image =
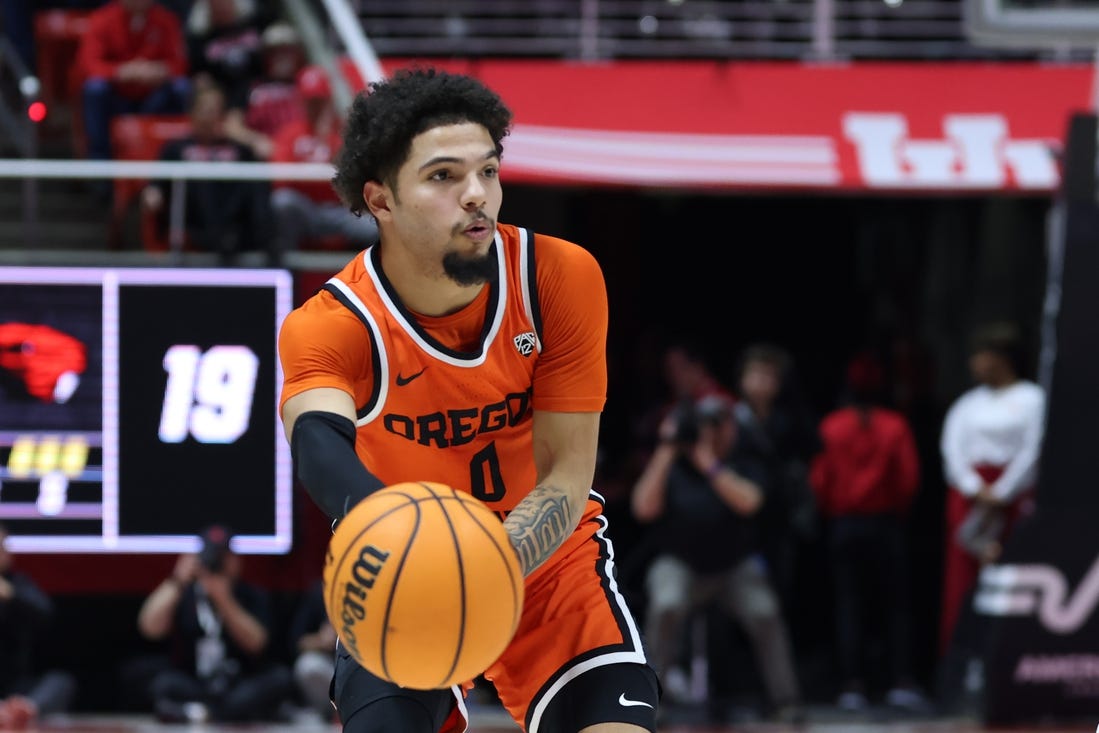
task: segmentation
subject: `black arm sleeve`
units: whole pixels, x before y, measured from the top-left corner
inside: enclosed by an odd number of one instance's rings
[[[353,421],[335,413],[323,411],[308,411],[299,416],[294,425],[291,437],[291,449],[296,475],[317,505],[332,519],[339,520],[358,502],[383,486],[382,482],[365,468],[354,450],[356,430]]]

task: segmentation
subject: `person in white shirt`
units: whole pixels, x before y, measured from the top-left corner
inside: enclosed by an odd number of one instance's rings
[[[1021,347],[1017,332],[1011,325],[991,325],[979,331],[973,340],[969,366],[976,385],[962,394],[949,409],[944,422],[940,445],[948,491],[946,499],[946,539],[939,649],[945,653],[951,643],[963,602],[974,586],[981,565],[996,560],[1008,531],[1020,514],[1028,509],[1036,479],[1045,423],[1046,399],[1043,387],[1023,377]]]

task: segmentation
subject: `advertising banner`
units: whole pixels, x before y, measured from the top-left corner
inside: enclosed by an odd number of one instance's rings
[[[586,65],[546,59],[431,62],[446,69],[474,74],[499,91],[515,113],[515,126],[505,145],[504,176],[513,181],[669,187],[944,192],[1052,192],[1059,184],[1059,145],[1070,113],[1091,109],[1093,69],[1087,65],[1046,65],[1035,63],[887,63],[811,64],[797,62],[625,61]],[[389,60],[387,74],[410,61]]]

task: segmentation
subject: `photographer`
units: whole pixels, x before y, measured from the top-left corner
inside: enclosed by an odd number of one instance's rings
[[[713,395],[694,403],[683,403],[662,422],[659,443],[637,482],[631,498],[633,514],[640,522],[651,523],[657,552],[646,577],[647,602],[646,629],[652,659],[671,697],[677,693],[668,676],[681,652],[682,627],[689,614],[714,600],[742,625],[752,647],[775,719],[796,723],[804,715],[784,620],[763,564],[759,561],[754,517],[762,505],[761,472],[737,453],[737,427],[731,400]]]
[[[171,640],[174,666],[157,674],[149,684],[157,716],[166,722],[198,722],[208,720],[243,722],[272,719],[281,702],[293,693],[291,674],[285,666],[268,664],[266,658],[269,636],[269,599],[265,591],[239,579],[241,560],[230,548],[231,533],[224,527],[212,526],[203,533],[200,553],[180,555],[172,574],[149,595],[139,613],[138,624],[141,633],[150,640]]]

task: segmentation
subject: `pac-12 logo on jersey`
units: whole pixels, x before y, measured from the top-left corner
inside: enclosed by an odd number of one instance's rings
[[[513,341],[519,353],[525,356],[530,356],[533,352],[535,347],[536,339],[534,332],[529,331],[520,334],[514,337]]]

